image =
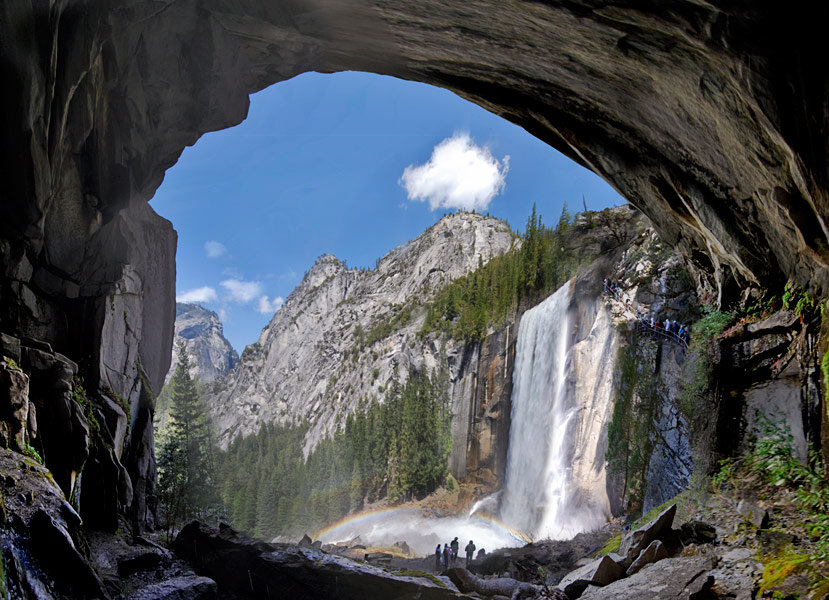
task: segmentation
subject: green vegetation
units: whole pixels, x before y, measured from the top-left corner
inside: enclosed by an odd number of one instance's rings
[[[816,538],[815,550],[810,557],[815,560],[829,560],[829,484],[827,478],[827,469],[820,456],[816,451],[811,451],[808,463],[804,465],[795,457],[793,447],[793,438],[788,429],[762,418],[760,422],[764,434],[756,441],[753,451],[746,457],[747,467],[763,475],[767,483],[776,487],[786,486],[793,489],[799,508],[809,515],[811,537]]]
[[[2,356],[3,361],[7,364],[14,369],[22,371],[22,370],[19,366],[14,359],[11,358],[6,356]]]
[[[31,458],[40,464],[44,463],[42,457],[38,451],[26,441],[24,441],[23,454]]]
[[[713,361],[717,340],[727,328],[734,322],[735,314],[731,312],[725,312],[719,311],[709,306],[702,306],[703,316],[691,327],[691,340],[689,346],[689,350],[695,360],[690,362],[692,370],[691,376],[682,382],[682,391],[678,399],[679,408],[693,431],[697,426],[704,416],[703,412],[707,409],[713,371]]]
[[[179,363],[171,380],[169,427],[161,442],[158,457],[159,476],[158,481],[159,516],[161,525],[166,530],[168,537],[188,520],[195,518],[213,518],[218,513],[219,501],[214,491],[214,471],[213,466],[214,450],[207,410],[189,373],[189,363],[185,354],[181,353]]]
[[[76,376],[73,380],[72,394],[73,398],[81,407],[90,429],[90,444],[92,447],[99,448],[106,446],[105,438],[102,433],[101,425],[97,417],[94,404],[92,400],[88,395],[84,387],[84,383],[82,377]]]
[[[574,227],[572,218],[565,205],[557,226],[553,229],[544,226],[534,207],[526,226],[522,246],[490,260],[471,273],[454,281],[440,290],[427,308],[427,313],[421,334],[440,331],[454,338],[471,342],[484,338],[489,327],[501,323],[514,313],[523,298],[535,299],[548,294],[558,288],[594,257],[570,249],[569,238]]]
[[[447,588],[447,585],[436,576],[432,573],[427,572],[423,571],[409,570],[402,570],[394,571],[393,574],[399,576],[404,576],[422,578],[428,579],[439,586],[443,588]]]
[[[750,490],[760,498],[784,511],[783,515],[775,518],[781,523],[777,527],[788,534],[796,530],[800,539],[797,545],[789,543],[757,557],[764,565],[761,593],[771,591],[793,574],[802,573],[809,577],[813,590],[829,590],[829,573],[826,569],[829,558],[829,484],[827,468],[817,452],[812,451],[806,464],[801,463],[795,456],[792,436],[786,427],[759,416],[761,431],[751,450],[744,456],[736,459],[721,461],[719,472],[712,477],[714,490]],[[823,597],[819,594],[812,597]]]
[[[606,456],[609,473],[623,476],[623,497],[630,509],[640,505],[647,487],[647,471],[655,440],[655,431],[661,400],[661,394],[647,361],[641,355],[643,349],[655,352],[653,344],[638,339],[629,347],[620,348],[617,355],[615,372],[619,373],[618,394],[614,403],[613,414],[608,427],[608,445]]]
[[[392,384],[383,403],[371,402],[365,411],[348,417],[342,430],[324,440],[303,460],[303,447],[308,425],[293,427],[266,425],[256,435],[236,439],[219,458],[219,488],[232,524],[263,538],[313,531],[381,498],[396,502],[423,496],[435,490],[448,479],[447,461],[451,443],[445,373],[430,376],[413,371],[404,385]]]
[[[385,315],[366,332],[361,328],[359,324],[355,326],[354,336],[355,340],[351,350],[352,358],[356,359],[365,348],[370,347],[377,342],[388,337],[394,332],[404,327],[411,321],[414,308],[414,302],[410,302],[403,305],[392,305],[391,316]]]

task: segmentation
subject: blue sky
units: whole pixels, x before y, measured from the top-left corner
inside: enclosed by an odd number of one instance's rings
[[[374,266],[377,258],[417,235],[457,206],[473,207],[507,221],[521,232],[535,202],[546,223],[555,223],[565,201],[572,212],[582,209],[582,196],[593,211],[625,202],[609,185],[520,128],[440,88],[366,73],[349,72],[330,75],[307,73],[253,95],[248,118],[237,127],[204,135],[167,173],[151,204],[158,213],[171,220],[179,235],[177,258],[177,296],[193,300],[221,314],[227,338],[238,351],[255,341],[276,310],[320,254],[332,253],[352,266]]]

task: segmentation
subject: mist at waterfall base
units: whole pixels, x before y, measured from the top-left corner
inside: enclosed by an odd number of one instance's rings
[[[447,544],[457,536],[462,550],[471,539],[477,548],[491,551],[499,548],[524,546],[530,540],[481,514],[444,517],[429,516],[418,509],[404,508],[394,508],[354,515],[318,533],[317,537],[324,543],[334,543],[349,542],[358,537],[363,545],[381,547],[391,547],[397,542],[405,541],[415,554],[428,555],[433,553],[437,544]]]
[[[609,516],[606,494],[588,482],[579,480],[581,473],[575,473],[576,444],[592,444],[592,450],[597,451],[596,439],[586,440],[578,435],[584,429],[582,421],[591,418],[585,399],[577,397],[570,372],[572,345],[572,325],[570,321],[571,287],[568,282],[543,302],[524,313],[519,324],[513,375],[512,410],[506,473],[502,490],[475,503],[467,516],[435,517],[415,509],[397,508],[353,515],[319,532],[317,537],[325,543],[348,542],[359,536],[363,544],[387,547],[404,540],[416,554],[432,554],[436,545],[447,543],[457,536],[463,548],[469,540],[488,551],[508,547],[519,547],[534,539],[569,539],[579,533],[601,527]],[[611,327],[606,326],[595,342],[600,346],[606,343]]]

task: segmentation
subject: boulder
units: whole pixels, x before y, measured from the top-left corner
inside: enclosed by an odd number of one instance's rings
[[[120,559],[117,564],[117,572],[120,577],[125,578],[137,572],[152,570],[161,565],[165,557],[160,551],[148,550],[131,556]]]
[[[676,505],[674,504],[665,510],[647,524],[634,531],[628,533],[623,536],[618,554],[623,558],[623,566],[628,567],[650,543],[657,539],[670,533],[673,520],[676,513]]]
[[[128,596],[126,600],[218,600],[217,587],[214,581],[205,577],[191,575],[178,577],[145,587]]]
[[[460,592],[467,594],[475,593],[485,597],[500,596],[513,597],[517,592],[534,594],[539,590],[538,586],[506,577],[499,577],[488,579],[482,579],[463,568],[455,567],[448,569],[445,573],[456,586]]]
[[[0,444],[7,448],[20,452],[24,451],[29,413],[29,377],[20,370],[2,361],[0,365]]]
[[[678,533],[680,542],[684,545],[693,544],[702,544],[714,542],[717,538],[716,528],[710,524],[697,520],[693,520],[682,524]]]
[[[609,584],[624,576],[625,572],[624,568],[609,556],[604,556],[568,574],[558,583],[558,588],[565,592],[568,598],[573,599],[578,598],[589,585],[604,586]]]
[[[639,571],[647,565],[669,557],[669,553],[664,544],[660,540],[655,540],[644,549],[633,563],[628,568],[625,574],[629,576]]]
[[[313,542],[310,537],[306,534],[304,534],[302,538],[298,543],[298,547],[308,548],[312,547]]]
[[[770,517],[768,511],[745,500],[740,500],[737,506],[737,512],[748,522],[756,528],[760,529],[764,529],[768,528]]]
[[[720,557],[715,569],[711,573],[715,581],[712,591],[722,598],[733,598],[737,600],[751,600],[754,596],[754,591],[756,587],[756,582],[763,572],[763,565],[756,560],[756,552],[750,548],[744,547],[739,547],[728,551]]]
[[[713,567],[712,559],[704,557],[689,557],[662,560],[647,566],[631,576],[619,580],[604,587],[591,586],[581,595],[581,600],[694,600],[709,597],[708,592],[715,581],[710,572]]]
[[[286,544],[272,544],[256,541],[226,525],[214,528],[194,520],[182,529],[172,545],[177,555],[190,563],[197,573],[212,578],[227,597],[240,596],[251,599],[271,599],[284,596],[296,600],[315,600],[328,597],[385,599],[418,598],[425,600],[439,600],[461,597],[444,583],[424,577],[395,575],[381,568],[361,563],[333,554]]]
[[[80,599],[105,598],[109,597],[102,581],[78,550],[68,531],[43,509],[39,509],[32,518],[30,525],[32,547],[43,562],[58,586],[72,597]]]

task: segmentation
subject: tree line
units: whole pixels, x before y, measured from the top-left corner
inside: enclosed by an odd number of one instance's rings
[[[347,418],[343,427],[321,442],[304,458],[303,449],[309,424],[291,425],[264,424],[257,434],[236,438],[225,452],[218,452],[209,433],[206,408],[186,370],[186,360],[177,369],[171,383],[169,427],[159,450],[159,516],[161,526],[171,534],[191,518],[221,519],[260,538],[269,539],[279,535],[296,536],[319,528],[384,497],[394,503],[427,495],[445,483],[448,473],[448,457],[451,446],[446,370],[429,373],[411,371],[405,383],[389,386],[382,403],[375,399]]]
[[[440,290],[427,308],[427,315],[420,334],[424,335],[434,331],[441,331],[456,339],[472,342],[485,338],[489,327],[500,324],[514,315],[523,300],[534,301],[552,292],[573,276],[579,268],[593,258],[587,254],[574,250],[571,242],[574,221],[565,204],[556,226],[552,228],[544,225],[534,206],[527,222],[521,245],[493,258],[467,275],[457,279]]]

